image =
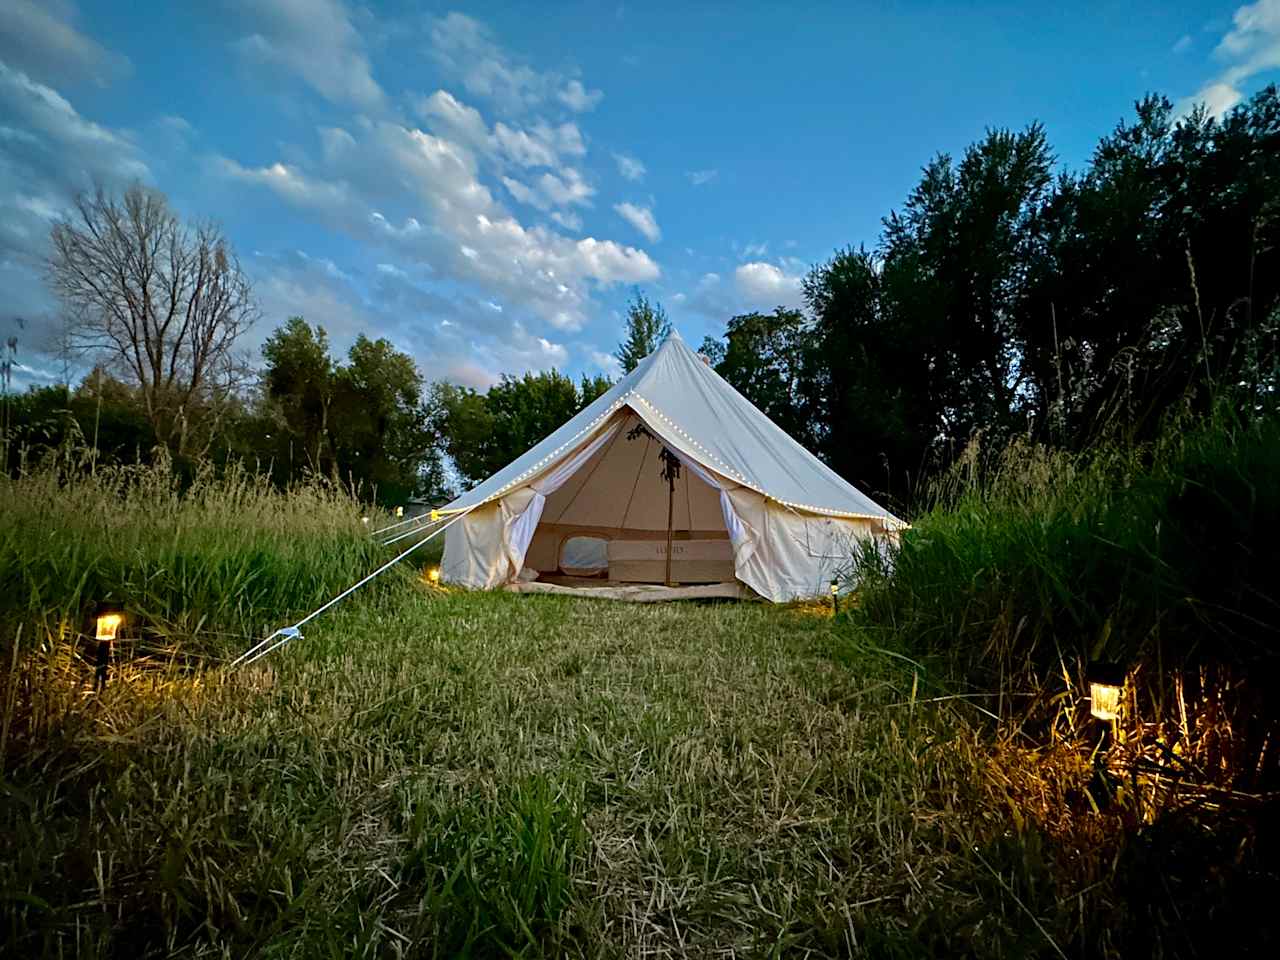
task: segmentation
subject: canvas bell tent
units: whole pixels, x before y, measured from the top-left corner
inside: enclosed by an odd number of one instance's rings
[[[453,522],[446,533],[441,580],[473,588],[493,588],[535,581],[577,585],[635,583],[744,585],[760,596],[776,602],[824,593],[833,575],[847,564],[858,538],[894,536],[903,524],[809,453],[742,396],[674,334],[611,389],[521,457],[438,512]]]

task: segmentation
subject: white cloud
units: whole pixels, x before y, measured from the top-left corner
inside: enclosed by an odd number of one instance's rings
[[[718,169],[704,169],[700,170],[687,171],[685,175],[693,186],[702,186],[714,182],[718,177],[719,172]]]
[[[1280,67],[1280,0],[1258,0],[1235,10],[1232,27],[1215,48],[1215,57],[1227,64],[1220,75],[1206,84],[1195,94],[1178,101],[1175,115],[1184,116],[1202,102],[1213,116],[1221,116],[1244,98],[1240,87],[1257,75]]]
[[[504,154],[516,164],[527,167],[554,166],[557,160],[556,152],[549,144],[523,130],[515,130],[500,122],[495,125],[494,136]]]
[[[1175,54],[1181,54],[1185,52],[1192,46],[1193,40],[1190,34],[1184,34],[1172,45],[1171,52]]]
[[[1240,91],[1227,83],[1219,82],[1207,85],[1191,97],[1184,98],[1175,105],[1175,117],[1186,117],[1197,107],[1203,105],[1211,116],[1218,117],[1226,113],[1244,98]]]
[[[421,117],[429,122],[438,133],[448,136],[478,152],[485,153],[492,149],[492,140],[488,126],[478,110],[457,100],[451,93],[441,89],[427,97],[419,98],[416,104],[416,110]]]
[[[661,236],[661,231],[651,210],[628,202],[615,204],[614,210],[651,242],[657,242]]]
[[[217,158],[215,163],[224,175],[240,181],[262,185],[301,208],[341,217],[350,215],[357,209],[353,203],[347,186],[342,183],[333,183],[311,177],[295,167],[278,162],[265,167],[255,168],[246,168],[227,158]]]
[[[17,122],[28,144],[40,142],[70,153],[58,158],[59,164],[68,169],[79,169],[93,176],[109,176],[121,178],[146,178],[149,174],[134,145],[124,136],[86,119],[57,91],[0,62],[0,103],[11,124]]]
[[[625,154],[614,153],[614,158],[620,173],[625,179],[635,182],[643,179],[647,172],[645,165],[638,159]]]
[[[369,123],[350,144],[322,156],[322,173],[283,163],[248,169],[225,159],[220,166],[231,177],[260,185],[348,234],[395,249],[399,258],[433,266],[445,278],[473,285],[535,314],[558,329],[577,330],[587,319],[591,283],[649,282],[659,276],[659,266],[642,250],[591,237],[576,240],[542,227],[525,227],[500,205],[480,179],[475,155],[466,148],[442,137],[389,122]],[[533,203],[547,207],[585,205],[593,191],[574,170],[564,175],[545,173],[530,185],[506,177],[508,188]]]
[[[338,0],[241,0],[241,4],[256,30],[236,42],[235,47],[242,56],[259,64],[274,66],[296,75],[328,100],[368,109],[381,108],[385,98],[382,90],[374,79],[363,39],[357,31],[345,6]]]
[[[577,232],[582,229],[583,223],[581,216],[570,211],[555,211],[549,214],[552,220],[566,229],[573,232]]]
[[[432,23],[430,53],[437,63],[448,75],[459,80],[470,94],[488,99],[507,115],[524,114],[554,100],[576,112],[585,112],[594,108],[603,98],[603,91],[587,89],[579,79],[567,79],[556,71],[540,71],[519,62],[497,44],[488,28],[478,21],[462,13],[452,12]]]
[[[592,364],[608,376],[615,377],[621,374],[621,364],[614,355],[588,347],[587,354]]]
[[[597,90],[587,90],[581,82],[575,79],[570,81],[558,92],[557,97],[560,101],[575,112],[586,112],[595,108],[604,97],[603,91]]]
[[[1230,83],[1238,83],[1264,71],[1280,68],[1280,0],[1259,0],[1255,3],[1238,8],[1233,16],[1233,27],[1223,38],[1215,51],[1218,56],[1233,62],[1223,78]]]
[[[590,207],[590,199],[596,191],[584,180],[579,172],[572,168],[565,168],[559,173],[545,172],[529,184],[505,176],[501,179],[510,193],[517,201],[544,211],[577,205]]]
[[[114,78],[128,72],[132,67],[126,57],[107,50],[72,25],[78,14],[75,5],[67,0],[6,0],[0,7],[0,60],[30,76],[49,81],[70,82],[87,79],[104,86]]]
[[[786,306],[797,306],[801,301],[801,276],[786,274],[781,268],[769,263],[760,261],[743,264],[736,269],[734,277],[738,291],[750,304],[761,307]]]
[[[265,318],[254,332],[257,347],[286,317],[300,313],[311,323],[325,327],[336,354],[344,354],[359,333],[384,337],[412,356],[427,379],[446,379],[483,390],[498,380],[501,372],[548,368],[566,362],[569,354],[565,345],[529,332],[520,322],[506,319],[498,305],[468,296],[443,296],[411,282],[404,271],[382,263],[370,278],[352,277],[326,260],[297,251],[279,256],[257,256],[248,265]]]
[[[522,167],[556,167],[565,158],[577,158],[586,155],[586,144],[580,129],[570,121],[555,126],[542,119],[525,128],[498,121],[491,132],[478,109],[461,102],[446,90],[439,90],[427,97],[418,98],[414,109],[439,134],[448,137],[500,166],[509,163]]]
[[[7,326],[14,317],[23,317],[26,327],[19,335],[26,358],[50,345],[57,328],[55,302],[43,279],[44,261],[48,254],[51,221],[67,212],[74,194],[100,183],[109,189],[137,180],[150,183],[153,174],[131,136],[86,119],[60,92],[0,60],[0,184],[0,326]],[[38,374],[33,366],[23,384]]]

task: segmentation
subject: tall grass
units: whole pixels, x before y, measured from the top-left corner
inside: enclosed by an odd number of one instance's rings
[[[188,652],[221,655],[246,646],[246,639],[308,612],[374,568],[386,555],[360,520],[366,509],[336,486],[317,479],[280,492],[264,477],[233,466],[218,472],[206,468],[183,480],[162,459],[152,465],[93,467],[89,459],[62,451],[14,478],[0,477],[0,629],[10,636],[20,623],[57,633],[83,629],[85,613],[99,600],[124,604],[135,622],[129,635],[167,643],[182,642]],[[395,569],[367,590],[375,594],[411,574]]]
[[[1011,795],[1032,796],[1050,782],[1068,785],[1056,801],[1029,819],[1059,853],[1102,840],[1114,852],[1111,861],[1079,861],[1082,876],[1108,893],[1115,934],[1133,951],[1199,955],[1214,951],[1233,924],[1248,926],[1251,950],[1272,951],[1278,940],[1258,894],[1280,892],[1275,866],[1280,846],[1280,630],[1280,420],[1244,420],[1220,411],[1200,422],[1176,425],[1150,447],[1109,446],[1078,456],[1017,443],[988,457],[976,443],[934,490],[934,505],[905,533],[890,563],[869,550],[859,559],[864,588],[844,627],[851,641],[871,637],[929,663],[931,692],[983,705],[971,714],[1007,752],[1040,757]],[[1123,717],[1112,731],[1090,721],[1084,672],[1088,660],[1115,660],[1130,669]]]
[[[1017,443],[986,461],[976,445],[935,489],[935,506],[904,535],[890,576],[868,556],[868,581],[855,616],[858,628],[901,637],[916,650],[939,656],[958,666],[975,688],[1005,694],[998,702],[1002,716],[1026,718],[1052,709],[1079,679],[1085,660],[1114,660],[1132,667],[1138,714],[1159,722],[1167,743],[1200,744],[1202,761],[1214,765],[1218,781],[1241,785],[1276,784],[1280,761],[1272,704],[1280,693],[1280,501],[1280,420],[1246,421],[1221,413],[1202,423],[1176,426],[1151,448],[1103,448],[1085,457]]]

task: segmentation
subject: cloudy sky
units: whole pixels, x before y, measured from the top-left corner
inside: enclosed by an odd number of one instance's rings
[[[48,382],[57,367],[38,353],[56,314],[40,275],[50,223],[84,185],[140,181],[164,191],[183,215],[219,220],[252,277],[264,314],[251,347],[293,313],[325,326],[340,350],[363,330],[415,355],[424,374],[483,387],[503,373],[543,368],[611,373],[622,308],[634,286],[663,303],[687,341],[698,342],[736,312],[798,302],[799,276],[838,246],[876,242],[881,216],[901,201],[933,153],[960,150],[989,127],[1044,122],[1062,165],[1080,166],[1097,140],[1147,91],[1223,110],[1280,74],[1280,0],[1240,5],[1199,2],[1078,4],[994,3],[792,4],[526,3],[469,8],[425,3],[354,3],[341,0],[213,0],[192,4],[4,0],[0,5],[0,336],[20,335],[18,384]]]

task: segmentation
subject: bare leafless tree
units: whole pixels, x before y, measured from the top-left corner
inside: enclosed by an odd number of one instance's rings
[[[100,188],[76,197],[74,212],[54,224],[48,271],[50,283],[73,321],[71,336],[77,348],[102,354],[136,380],[146,413],[160,439],[175,453],[198,453],[211,442],[213,430],[235,388],[240,367],[233,352],[236,340],[257,317],[250,283],[219,227],[211,223],[183,224],[160,193],[135,185],[118,197]]]

